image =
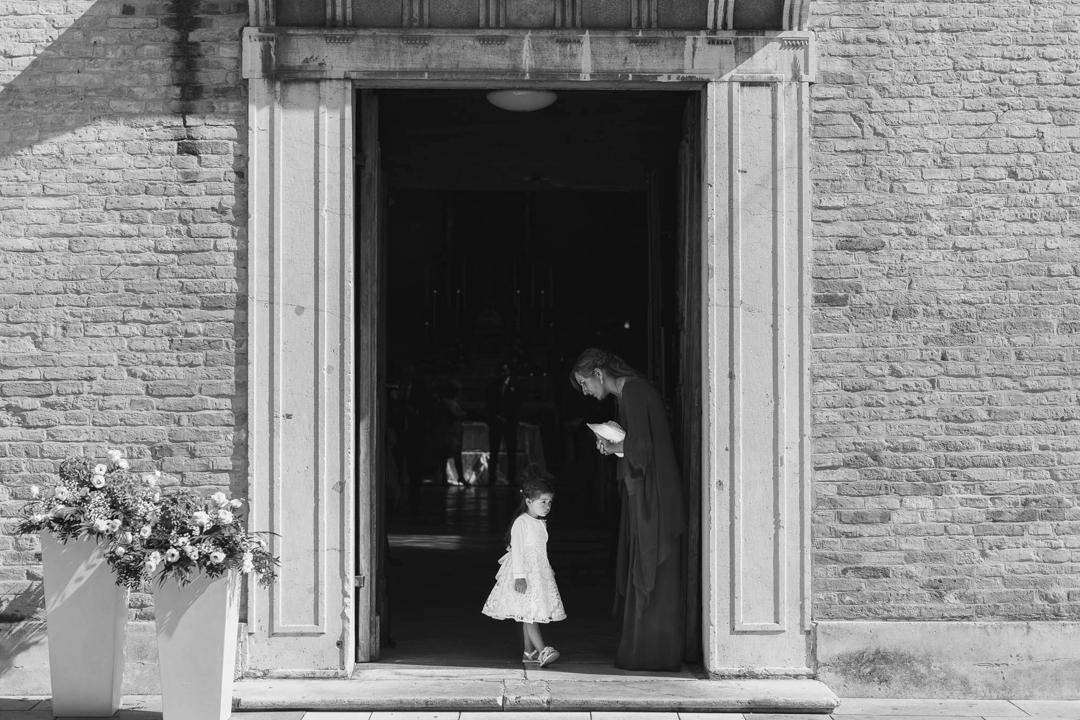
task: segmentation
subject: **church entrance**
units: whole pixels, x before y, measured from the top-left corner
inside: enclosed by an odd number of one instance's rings
[[[390,665],[520,669],[521,633],[516,622],[491,620],[480,612],[492,584],[524,482],[544,478],[556,489],[547,547],[569,618],[545,628],[545,640],[562,651],[561,666],[586,668],[611,667],[620,628],[611,615],[619,503],[613,459],[599,456],[586,423],[616,418],[615,404],[583,397],[568,381],[571,364],[581,350],[594,345],[621,354],[665,391],[691,494],[691,515],[700,514],[700,471],[693,448],[700,446],[700,380],[694,338],[700,336],[698,262],[688,237],[700,237],[696,176],[696,92],[561,91],[553,105],[534,112],[512,112],[495,107],[478,90],[365,90],[358,99],[358,250],[361,284],[376,283],[378,316],[369,320],[378,353],[371,399],[377,406],[377,493],[372,507],[356,508],[361,528],[369,528],[376,590],[371,620],[373,658]],[[688,663],[700,652],[700,551],[697,526],[687,541]],[[491,418],[506,404],[506,387],[511,387],[515,437],[494,447]]]

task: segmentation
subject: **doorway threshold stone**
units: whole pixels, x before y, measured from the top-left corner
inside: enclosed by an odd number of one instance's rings
[[[450,680],[490,681],[500,682],[515,679],[526,679],[526,673],[520,665],[515,668],[508,665],[500,667],[474,666],[445,666],[421,664],[388,663],[357,664],[352,675],[352,681],[392,681],[405,680],[441,681]]]
[[[462,668],[475,674],[471,676],[380,679],[254,679],[235,682],[232,705],[237,712],[277,710],[358,711],[571,711],[829,713],[840,704],[836,695],[818,680],[784,679],[709,680],[678,677],[652,677],[583,676],[572,679],[552,675],[545,677],[538,672],[506,671],[503,679],[474,679],[477,668]]]

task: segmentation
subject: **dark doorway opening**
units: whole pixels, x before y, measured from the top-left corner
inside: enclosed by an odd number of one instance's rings
[[[689,94],[672,92],[562,92],[554,105],[534,113],[511,113],[489,105],[482,91],[399,91],[378,92],[378,134],[382,212],[380,382],[387,451],[380,480],[382,552],[378,554],[380,661],[410,665],[520,668],[521,634],[516,622],[490,620],[480,613],[504,550],[503,535],[519,502],[517,485],[531,477],[547,477],[556,487],[555,507],[549,519],[549,554],[567,610],[568,620],[545,627],[545,640],[560,649],[562,667],[611,665],[620,626],[612,617],[614,550],[619,511],[613,459],[599,456],[585,423],[615,419],[616,406],[582,397],[567,381],[571,362],[582,349],[595,345],[618,352],[658,383],[673,404],[680,385],[679,161]],[[487,389],[506,362],[513,368],[521,405],[516,456],[507,458],[505,444],[495,474],[488,439]],[[460,470],[445,451],[457,434],[462,448]]]

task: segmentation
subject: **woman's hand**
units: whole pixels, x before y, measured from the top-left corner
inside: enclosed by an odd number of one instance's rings
[[[515,578],[514,588],[517,593],[525,593],[527,589],[527,580],[524,578]]]
[[[623,441],[615,443],[602,438],[597,438],[597,448],[602,455],[608,455],[623,452]]]

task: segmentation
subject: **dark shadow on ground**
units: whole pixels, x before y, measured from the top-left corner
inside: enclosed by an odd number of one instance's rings
[[[493,585],[499,559],[505,551],[503,535],[519,499],[515,488],[441,487],[425,485],[420,510],[389,519],[390,550],[393,560],[388,570],[392,638],[396,646],[382,648],[380,662],[407,665],[504,669],[521,668],[522,638],[518,622],[493,620],[480,612]],[[549,521],[549,556],[567,613],[567,619],[542,627],[545,642],[561,651],[560,666],[576,664],[611,665],[618,638],[618,625],[612,617],[613,566],[606,534],[585,527],[567,511],[557,518],[554,511]],[[569,496],[560,493],[558,501],[571,508]]]

